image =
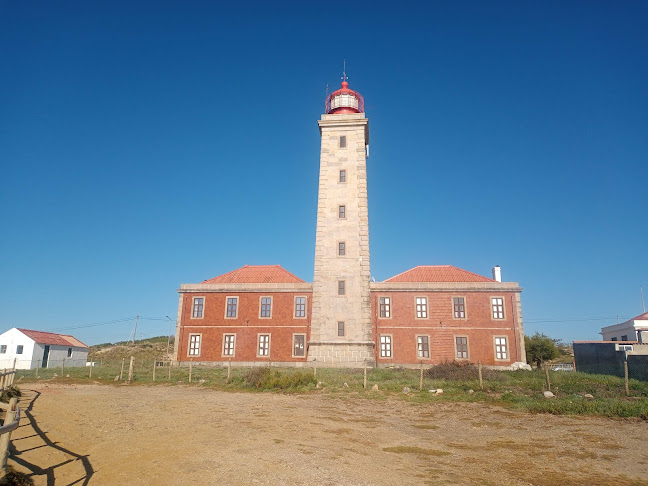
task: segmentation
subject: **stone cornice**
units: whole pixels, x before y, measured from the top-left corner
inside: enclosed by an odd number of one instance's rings
[[[246,292],[312,292],[312,283],[305,283],[237,283],[217,284],[213,283],[209,284],[182,284],[178,292],[183,293],[208,292],[221,292],[225,293]]]
[[[423,291],[432,292],[455,292],[460,291],[483,292],[521,292],[522,289],[517,282],[370,282],[370,290],[373,292],[386,292],[390,291],[413,292],[419,292]]]

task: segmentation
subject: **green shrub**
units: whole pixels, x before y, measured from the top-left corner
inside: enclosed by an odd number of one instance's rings
[[[280,372],[280,371],[265,367],[257,367],[251,369],[244,377],[244,381],[249,385],[258,389],[270,390],[275,389],[285,390],[305,387],[311,384],[316,384],[316,380],[312,372],[302,371]]]

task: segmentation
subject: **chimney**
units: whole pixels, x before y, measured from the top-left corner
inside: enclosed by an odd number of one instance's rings
[[[498,282],[501,282],[501,267],[498,265],[496,265],[492,270],[493,279]]]

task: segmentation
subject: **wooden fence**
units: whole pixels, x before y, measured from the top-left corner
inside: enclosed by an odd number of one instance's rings
[[[6,474],[6,468],[10,442],[11,434],[19,425],[20,417],[20,409],[18,406],[18,397],[12,397],[8,404],[0,403],[0,409],[4,410],[5,412],[4,422],[2,427],[0,427],[0,457],[1,461],[0,478]]]
[[[8,404],[0,402],[0,409],[5,411],[4,421],[2,427],[0,427],[0,478],[4,477],[6,473],[6,468],[10,442],[11,434],[19,425],[20,417],[20,409],[17,404],[19,398],[13,397]],[[15,369],[8,371],[6,369],[0,375],[0,392],[13,385],[16,373]]]

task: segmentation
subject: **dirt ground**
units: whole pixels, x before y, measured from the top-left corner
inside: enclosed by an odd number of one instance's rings
[[[279,485],[402,485],[417,484],[554,485],[577,484],[600,485],[648,484],[648,424],[642,421],[526,414],[483,404],[414,404],[395,399],[334,398],[324,395],[285,395],[270,393],[230,393],[185,386],[133,386],[65,385],[50,383],[22,384],[22,425],[13,433],[10,466],[31,474],[36,485]]]

